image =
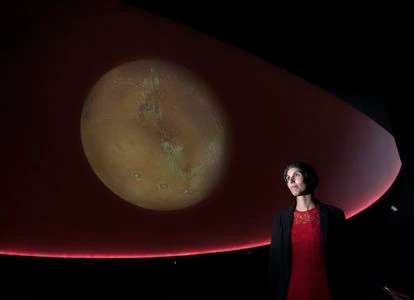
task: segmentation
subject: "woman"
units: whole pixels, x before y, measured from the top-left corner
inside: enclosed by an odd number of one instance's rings
[[[303,162],[293,162],[286,167],[284,173],[284,179],[290,191],[295,198],[295,203],[288,208],[280,211],[273,218],[271,246],[270,245],[268,299],[286,300],[296,299],[305,300],[317,300],[339,299],[345,297],[344,290],[340,289],[341,283],[343,257],[341,257],[343,226],[345,222],[345,215],[341,209],[321,202],[314,197],[314,191],[318,184],[318,176],[315,170],[309,165]]]

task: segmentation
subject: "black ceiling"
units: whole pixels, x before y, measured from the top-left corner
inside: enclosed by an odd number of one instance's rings
[[[183,3],[154,1],[124,0],[128,4],[190,27],[222,41],[242,49],[292,73],[333,93],[362,111],[390,132],[392,131],[388,118],[385,112],[384,101],[381,89],[389,67],[388,58],[390,51],[385,46],[390,43],[388,39],[390,28],[383,30],[384,24],[376,14],[362,12],[358,9],[324,7],[323,9],[302,7],[288,8],[274,2],[266,1],[245,2],[245,4],[229,5],[223,2],[198,1]]]

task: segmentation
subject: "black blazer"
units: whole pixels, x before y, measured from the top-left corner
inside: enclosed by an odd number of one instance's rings
[[[296,206],[296,203],[288,208],[276,213],[273,219],[271,242],[269,256],[269,269],[268,280],[267,299],[278,300],[286,299],[289,282],[291,269],[291,230],[293,218],[293,212]],[[345,216],[342,210],[334,206],[326,204],[316,200],[320,214],[321,234],[329,285],[334,299],[339,299],[345,296],[341,287],[343,279],[345,263],[343,250],[344,248],[344,232]]]

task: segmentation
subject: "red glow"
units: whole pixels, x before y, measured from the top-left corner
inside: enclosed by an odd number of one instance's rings
[[[16,51],[10,51],[5,60],[9,85],[5,85],[5,101],[2,135],[5,140],[2,179],[3,186],[0,204],[0,254],[24,256],[82,258],[140,258],[195,255],[249,249],[269,244],[272,216],[276,210],[291,204],[291,198],[280,176],[284,166],[291,160],[308,160],[320,173],[321,183],[317,190],[320,200],[342,207],[348,219],[369,207],[389,189],[400,171],[401,163],[393,137],[371,119],[325,91],[243,51],[207,37],[200,33],[120,4],[115,0],[112,6],[107,3],[99,9],[86,3],[62,3],[60,8],[52,4],[47,10],[33,4],[30,27],[25,29],[16,39]],[[89,166],[82,151],[79,126],[81,108],[91,85],[104,73],[121,63],[148,57],[172,61],[193,71],[205,80],[221,100],[233,128],[232,151],[228,173],[214,192],[199,205],[182,211],[167,213],[145,211],[127,203],[110,192],[98,179]]]
[[[61,253],[49,252],[51,253],[44,252],[40,253],[28,251],[13,250],[9,251],[4,251],[0,252],[0,255],[22,256],[35,257],[65,258],[73,258],[96,259],[117,259],[140,258],[153,258],[170,257],[189,256],[224,252],[237,251],[247,249],[255,248],[268,245],[269,241],[268,240],[260,243],[254,243],[248,244],[238,247],[231,247],[216,249],[201,249],[198,251],[180,251],[174,252],[156,253],[138,254],[134,253],[130,254],[117,253],[106,255],[93,254],[83,253]]]

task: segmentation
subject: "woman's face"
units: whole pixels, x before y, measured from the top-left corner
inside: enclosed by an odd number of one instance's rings
[[[293,167],[288,170],[285,180],[286,180],[287,185],[293,196],[298,196],[306,194],[306,190],[307,186],[305,182],[304,181],[304,177],[300,169]]]

